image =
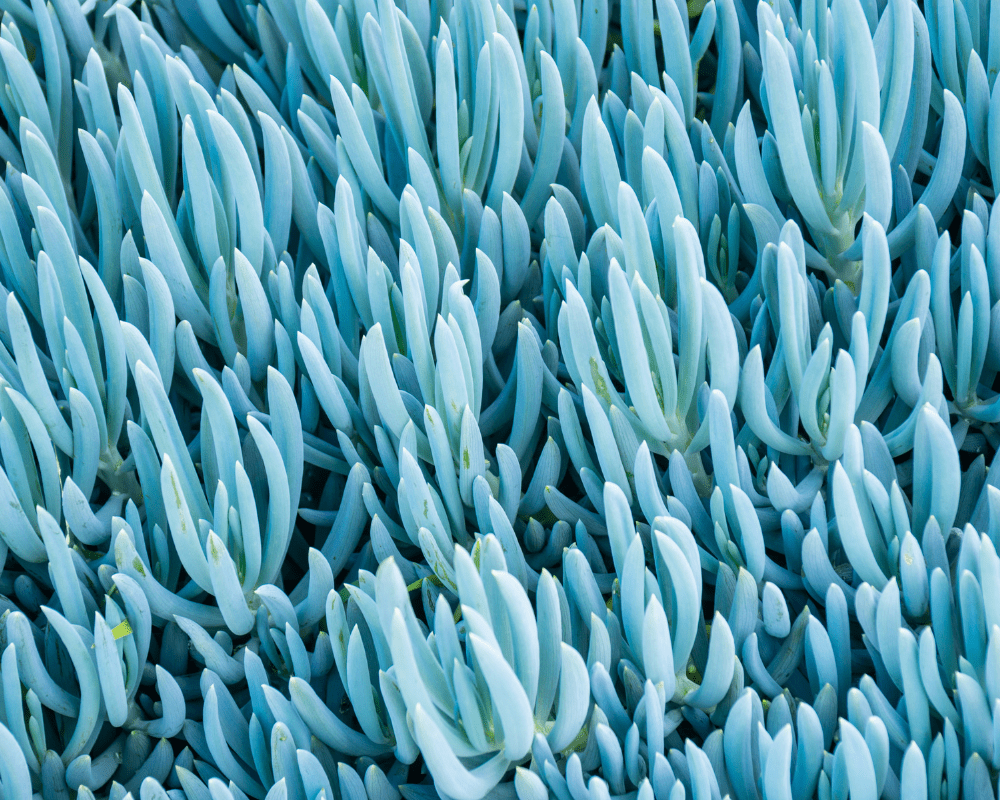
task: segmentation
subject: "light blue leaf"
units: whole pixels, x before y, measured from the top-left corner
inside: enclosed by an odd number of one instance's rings
[[[230,749],[220,718],[216,688],[213,684],[205,694],[204,729],[207,745],[213,758],[229,778],[243,791],[254,797],[263,797],[264,789],[256,779],[240,765]]]
[[[597,229],[606,223],[619,230],[619,221],[617,204],[618,188],[621,180],[618,162],[610,136],[602,120],[596,98],[592,98],[586,107],[581,155],[581,169],[584,189],[591,214]]]
[[[860,732],[845,719],[840,719],[840,726],[841,746],[845,751],[846,760],[851,764],[847,772],[849,785],[852,796],[874,800],[878,796],[876,790],[876,776],[871,754]]]
[[[444,741],[435,723],[420,704],[414,708],[414,735],[437,786],[455,800],[479,800],[484,797],[495,787],[509,767],[510,762],[502,751],[471,771],[466,769]]]
[[[121,659],[117,651],[111,628],[100,614],[95,614],[94,629],[97,669],[100,680],[104,704],[108,714],[108,719],[111,724],[119,727],[125,724],[127,713],[127,704]]]
[[[590,683],[585,663],[577,651],[565,643],[561,643],[561,666],[559,684],[559,706],[554,725],[547,735],[548,742],[553,751],[560,752],[570,745],[576,737],[586,720],[589,709]]]
[[[263,197],[263,222],[272,242],[276,254],[280,254],[287,249],[293,199],[291,165],[285,140],[281,134],[275,121],[263,114],[257,114],[263,134],[266,170]]]
[[[885,142],[886,149],[890,154],[894,163],[902,161],[902,154],[898,152],[898,146],[902,139],[903,130],[906,120],[906,111],[915,78],[914,73],[920,66],[915,63],[916,55],[914,45],[915,34],[913,21],[912,6],[905,3],[894,0],[887,12],[891,14],[892,26],[892,45],[891,74],[888,97],[884,103],[880,131]]]
[[[834,466],[832,481],[833,499],[838,521],[838,527],[845,550],[852,565],[862,579],[879,591],[884,587],[888,579],[878,563],[868,540],[869,533],[865,529],[854,492],[846,472],[839,461]]]
[[[765,583],[762,595],[762,613],[765,629],[770,635],[780,638],[787,636],[790,629],[791,621],[785,599],[780,589],[774,584],[769,581]]]
[[[486,205],[499,213],[504,194],[513,190],[514,182],[521,164],[521,152],[523,148],[524,108],[521,98],[521,83],[513,77],[517,72],[517,65],[513,50],[505,37],[494,32],[492,42],[494,73],[494,92],[499,95],[500,117],[497,160],[493,171]]]
[[[542,121],[538,136],[538,150],[535,156],[535,166],[521,200],[521,209],[529,226],[533,225],[545,204],[550,184],[555,181],[562,155],[566,124],[566,102],[563,90],[562,78],[556,64],[544,49],[539,55],[542,89]]]
[[[770,800],[792,800],[791,771],[792,730],[790,725],[785,725],[774,738],[767,755],[763,781],[765,795]]]
[[[187,572],[198,585],[207,591],[212,584],[203,544],[199,538],[197,528],[178,474],[169,455],[165,453],[163,457],[160,484],[173,541],[182,564]]]
[[[336,76],[331,75],[331,93],[343,140],[359,178],[365,189],[379,209],[391,222],[397,223],[399,219],[399,203],[391,191],[383,176],[382,171],[366,141],[357,113],[348,96],[344,86]]]
[[[19,746],[25,760],[33,771],[38,772],[40,768],[38,760],[35,754],[26,728],[21,695],[22,689],[18,668],[16,646],[11,642],[4,650],[2,658],[3,673],[0,677],[7,716],[4,732],[14,740]],[[6,775],[0,772],[0,777],[6,779]]]
[[[885,141],[874,126],[861,121],[865,171],[865,213],[880,224],[884,230],[888,226],[892,209],[892,179],[889,156]]]
[[[951,528],[958,505],[961,470],[957,462],[958,455],[948,426],[931,406],[926,404],[920,409],[914,446],[914,466],[913,531],[922,533],[927,520],[932,515],[943,530]]]
[[[17,741],[5,725],[0,724],[0,744],[5,751],[14,754],[8,758],[5,758],[0,766],[0,777],[6,793],[9,791],[11,800],[28,800],[32,797],[31,786],[31,780],[28,766]]]
[[[710,120],[711,129],[717,140],[723,141],[726,135],[726,127],[731,123],[737,100],[739,96],[742,55],[741,30],[736,4],[731,0],[722,0],[714,6],[718,11],[715,27],[715,39],[720,52],[718,75],[725,76],[725,82],[717,81]],[[706,20],[711,21],[712,1],[704,9],[698,25],[699,30]],[[695,63],[699,60],[692,57],[691,63]],[[696,43],[692,37],[692,51]]]
[[[673,698],[676,682],[670,632],[666,616],[658,599],[654,596],[650,599],[645,612],[642,631],[642,649],[643,669],[648,680],[652,681],[665,699]],[[647,708],[647,713],[651,713]]]
[[[24,437],[12,448],[8,441],[4,443],[8,452],[17,449],[20,463],[12,458],[9,465],[10,475],[21,497],[21,502],[28,505],[33,517],[37,508],[46,507],[55,518],[57,525],[61,523],[61,509],[58,501],[59,487],[59,463],[57,454],[40,417],[28,400],[11,388],[6,388],[5,414],[11,421],[11,425],[5,426],[3,433],[5,439],[16,431],[18,436]],[[37,459],[38,465],[37,473],[33,468],[33,459]],[[30,504],[37,500],[39,504],[33,509]],[[29,480],[32,488],[26,488]],[[41,486],[37,483],[40,474]]]
[[[685,7],[683,15],[677,3],[667,3],[663,0],[658,0],[657,7],[660,24],[661,41],[665,58],[666,73],[671,77],[682,93],[683,106],[686,125],[690,125],[695,109],[695,82],[692,70],[692,63],[688,52],[689,26]],[[648,75],[644,75],[647,81],[656,82]],[[647,33],[643,31],[639,34],[644,37]]]
[[[72,561],[71,551],[56,519],[44,509],[39,506],[38,511],[39,530],[46,548],[52,580],[59,601],[67,616],[73,624],[86,628],[87,614],[81,586]]]
[[[516,378],[517,384],[513,424],[507,444],[514,452],[519,462],[528,460],[528,447],[532,445],[542,403],[543,363],[534,331],[524,323],[518,323],[516,360],[517,368]]]
[[[45,424],[46,430],[60,450],[66,453],[72,453],[73,449],[71,428],[57,408],[46,378],[25,316],[13,293],[7,295],[6,312],[14,353],[22,380],[28,397],[37,409]]]
[[[654,555],[658,558],[657,567],[658,574],[662,569],[668,572],[673,599],[671,603],[673,620],[671,626],[674,667],[682,667],[686,664],[697,635],[697,628],[701,614],[697,599],[700,595],[700,587],[692,571],[684,551],[674,538],[677,534],[676,526],[668,522],[668,534],[656,530]],[[662,586],[666,586],[667,575],[657,576]]]
[[[0,502],[5,503],[6,508],[10,509],[4,525],[0,530],[0,537],[8,549],[16,556],[29,563],[40,563],[47,560],[46,550],[39,536],[28,519],[5,470],[0,469]]]
[[[97,669],[93,660],[76,627],[58,612],[43,606],[41,610],[67,650],[80,684],[80,704],[75,727],[61,755],[64,763],[68,763],[78,756],[85,748],[100,717],[101,703],[101,694]]]
[[[703,304],[703,321],[706,331],[706,353],[711,369],[711,389],[723,394],[731,411],[734,406],[738,395],[739,385],[739,350],[730,312],[720,291],[702,277],[700,282]]]
[[[249,609],[237,573],[236,566],[224,542],[211,530],[206,541],[206,552],[212,591],[216,598],[228,628],[237,635],[243,635],[250,632],[254,625],[254,615]]]
[[[702,682],[698,688],[684,697],[684,703],[696,708],[707,709],[717,704],[728,692],[732,679],[735,662],[735,646],[733,636],[722,614],[716,613],[712,626],[712,633],[709,643],[708,658]]]
[[[461,192],[462,188],[458,120],[458,103],[450,33],[439,37],[436,55],[435,70],[436,146],[441,183],[445,199],[453,213],[457,213],[461,206]],[[442,19],[442,34],[447,30]]]
[[[784,177],[801,214],[809,226],[819,233],[833,235],[835,231],[817,190],[803,137],[797,98],[789,64],[779,41],[768,31],[762,39],[763,56],[768,93],[768,99],[774,130],[778,143]]]
[[[926,207],[936,220],[944,212],[956,191],[965,155],[966,125],[960,102],[947,88],[944,93],[944,120],[938,153],[939,157],[929,181],[920,198],[920,205],[915,206],[896,226],[889,235],[890,253],[894,256],[913,245],[918,211],[921,205]]]
[[[694,400],[698,385],[706,332],[703,327],[704,310],[699,278],[705,278],[703,257],[696,230],[689,220],[679,216],[673,223],[676,249],[678,284],[678,344],[680,360],[678,375],[678,414],[683,418]]]
[[[620,182],[618,189],[616,201],[625,251],[625,267],[630,285],[636,274],[640,275],[644,284],[655,291],[659,288],[659,284],[649,234],[641,207],[634,191],[628,183]]]

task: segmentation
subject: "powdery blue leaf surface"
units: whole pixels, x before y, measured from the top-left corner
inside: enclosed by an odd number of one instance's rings
[[[771,798],[992,796],[1000,726],[999,485],[995,474],[1000,282],[1000,217],[995,208],[1000,28],[988,2],[666,3],[445,4],[412,2],[188,3],[169,8],[37,0],[9,4],[0,26],[0,301],[0,493],[1,793],[4,797],[373,798]]]

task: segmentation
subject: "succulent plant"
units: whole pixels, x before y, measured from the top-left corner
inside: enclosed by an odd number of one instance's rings
[[[1000,161],[1000,4],[896,0],[450,2],[446,0],[196,0],[0,0],[0,588],[0,798],[15,800],[240,800],[723,799],[983,800],[1000,796],[1000,395],[1000,225],[994,180]]]

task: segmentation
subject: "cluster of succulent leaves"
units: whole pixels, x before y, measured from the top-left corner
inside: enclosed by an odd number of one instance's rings
[[[1000,151],[1000,3],[983,0],[539,0],[0,0],[0,756],[3,800],[451,799],[664,800],[993,800],[1000,791],[1000,208],[993,204]]]

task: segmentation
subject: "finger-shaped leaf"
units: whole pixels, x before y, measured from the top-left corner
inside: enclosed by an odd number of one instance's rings
[[[521,100],[521,81],[515,79],[518,69],[513,50],[505,37],[495,32],[492,42],[495,92],[499,92],[500,116],[497,163],[494,168],[486,204],[499,213],[504,194],[513,190],[514,182],[521,164],[521,152],[523,148],[524,106]]]
[[[234,271],[244,318],[247,346],[247,359],[250,364],[252,381],[260,381],[265,377],[274,349],[274,321],[265,292],[251,261],[238,249],[234,251]]]
[[[254,797],[263,797],[264,789],[256,779],[239,764],[228,745],[220,718],[216,689],[214,685],[208,689],[205,698],[204,723],[205,736],[210,751],[216,762],[241,790]]]
[[[347,678],[351,697],[359,723],[370,740],[381,744],[387,741],[376,704],[376,697],[370,682],[368,662],[359,628],[355,626],[350,637],[347,650]]]
[[[514,452],[520,462],[527,460],[527,449],[532,440],[537,424],[542,402],[543,364],[536,337],[531,329],[519,322],[517,344],[517,385],[513,425],[507,444]]]
[[[561,643],[561,664],[559,694],[559,709],[553,726],[547,736],[549,746],[555,752],[560,752],[570,745],[577,736],[586,719],[589,712],[590,683],[585,663],[577,651],[565,643]]]
[[[561,667],[562,619],[558,588],[554,577],[547,570],[543,570],[539,582],[536,597],[538,633],[540,660],[538,688],[534,706],[536,718],[547,718],[554,700]]]
[[[20,748],[31,769],[37,772],[40,768],[37,757],[34,752],[27,730],[21,695],[22,689],[17,660],[16,646],[11,642],[5,649],[0,663],[4,669],[0,677],[5,706],[7,717],[5,723],[8,734]]]
[[[263,549],[260,582],[266,584],[271,583],[285,557],[288,545],[292,532],[288,478],[280,451],[272,436],[260,422],[250,416],[247,421],[251,433],[264,461],[269,491],[269,505],[267,521],[267,531]]]
[[[828,685],[836,692],[839,687],[839,680],[833,648],[829,635],[823,625],[815,617],[811,617],[806,631],[805,642],[805,659],[811,685],[816,696],[822,688]]]
[[[658,559],[658,573],[662,568],[669,572],[670,586],[674,595],[672,606],[674,621],[672,627],[673,662],[676,669],[686,664],[697,635],[697,628],[701,614],[697,599],[701,594],[683,552],[676,542],[669,536],[657,531],[655,537],[655,552]],[[661,583],[666,584],[666,576],[662,576]]]
[[[542,122],[538,137],[538,151],[535,157],[535,166],[521,200],[521,209],[529,225],[533,225],[545,204],[550,185],[555,180],[562,154],[566,128],[566,101],[561,76],[555,62],[549,54],[543,50],[539,55],[542,90]]]
[[[786,725],[779,731],[770,747],[767,757],[763,780],[765,794],[768,800],[790,800],[792,797],[791,774],[792,730],[790,725]]]
[[[45,561],[47,557],[46,550],[42,540],[28,519],[5,470],[0,469],[0,503],[5,503],[8,510],[4,525],[0,527],[0,538],[13,554],[29,563],[40,563]]]
[[[958,502],[961,471],[957,463],[957,451],[948,426],[930,405],[924,405],[919,412],[914,448],[914,486],[913,532],[922,534],[927,518],[933,516],[944,531],[950,528],[954,520]]]
[[[735,646],[733,636],[722,614],[716,613],[712,626],[712,634],[709,644],[708,659],[701,685],[692,692],[684,697],[684,702],[688,705],[704,709],[710,708],[718,703],[728,691],[732,678],[735,661]]]
[[[885,142],[875,127],[866,122],[862,122],[865,171],[865,213],[880,224],[884,228],[888,227],[892,206],[892,180],[889,156]]]
[[[822,455],[828,459],[838,458],[844,451],[845,439],[851,426],[857,406],[858,375],[851,354],[843,349],[837,353],[836,368],[831,374],[830,383],[830,409],[825,442],[821,449]],[[858,357],[865,361],[868,354],[862,353]]]
[[[378,324],[368,331],[362,342],[361,354],[365,364],[365,369],[379,413],[388,428],[398,437],[402,436],[403,429],[410,419],[402,400],[388,357],[381,328]]]
[[[887,151],[895,159],[906,119],[906,111],[914,80],[914,71],[920,67],[915,63],[916,57],[914,42],[915,34],[913,20],[912,7],[902,2],[891,2],[893,44],[892,75],[888,95],[885,101],[880,129]]]
[[[785,599],[780,589],[774,583],[766,582],[764,586],[762,601],[762,613],[765,629],[770,635],[782,638],[788,635],[791,621]]]
[[[244,676],[243,666],[224,650],[222,646],[199,624],[182,616],[175,615],[175,620],[180,629],[187,635],[194,650],[200,654],[207,667],[219,676],[225,684],[234,684]]]
[[[99,323],[103,342],[106,376],[104,387],[106,402],[107,440],[109,444],[118,441],[124,415],[125,393],[127,378],[127,360],[119,320],[109,293],[94,268],[84,260],[80,261],[80,269],[95,308],[95,316]]]
[[[245,149],[235,130],[223,116],[209,109],[206,116],[216,141],[224,173],[231,186],[242,188],[234,192],[240,223],[240,247],[256,273],[260,274],[263,258],[264,218],[259,187]]]
[[[414,86],[414,79],[405,50],[404,41],[397,9],[393,6],[387,5],[385,0],[378,0],[378,24],[381,28],[381,36],[387,72],[393,82],[395,88],[394,97],[401,123],[400,131],[405,135],[407,147],[412,147],[419,153],[426,163],[431,163],[431,156],[420,114],[420,109]],[[385,96],[380,89],[380,96]]]
[[[739,539],[747,569],[758,584],[762,582],[767,568],[767,558],[765,552],[765,545],[760,520],[750,498],[737,486],[731,485],[730,489],[732,497],[732,501],[739,527]]]
[[[414,710],[414,736],[437,786],[456,800],[479,800],[487,795],[495,787],[509,767],[510,762],[502,751],[483,764],[471,770],[465,768],[443,739],[432,718],[418,705]]]
[[[249,609],[240,582],[235,564],[224,542],[211,530],[208,536],[206,553],[208,558],[208,569],[213,593],[217,599],[221,611],[228,627],[234,634],[243,635],[250,632],[254,625],[254,615]]]
[[[109,722],[118,727],[124,725],[127,715],[127,705],[121,658],[118,654],[111,628],[100,614],[95,614],[94,628],[97,669]]]
[[[638,537],[634,537],[626,552],[620,572],[623,634],[633,651],[638,658],[644,659],[644,629],[646,609],[644,608],[645,596],[644,586],[645,570],[642,544]],[[687,620],[682,617],[678,622],[682,626]],[[672,642],[677,643],[676,629]]]
[[[642,648],[643,668],[647,678],[662,692],[665,698],[672,698],[676,683],[670,632],[666,616],[658,599],[654,596],[646,607],[642,632]]]
[[[515,668],[529,702],[533,707],[537,696],[540,669],[538,630],[528,597],[520,583],[511,575],[494,570],[493,577],[496,581],[506,607],[514,645]]]
[[[212,585],[203,545],[199,538],[198,530],[175,468],[169,455],[164,454],[160,477],[160,484],[171,532],[178,556],[186,571],[197,584],[206,590]]]
[[[739,389],[739,350],[730,312],[720,291],[702,277],[700,281],[704,305],[703,319],[706,330],[706,349],[708,361],[711,366],[711,386],[714,391],[720,391],[725,397],[730,410],[734,407]]]
[[[58,523],[45,509],[38,507],[38,523],[48,558],[51,578],[61,606],[66,616],[73,624],[85,627],[88,615],[84,603],[82,588],[73,563],[72,552]]]
[[[49,434],[59,449],[66,453],[73,453],[72,430],[56,406],[43,371],[27,320],[13,293],[7,295],[6,312],[14,353],[23,383],[28,396],[44,421]]]
[[[901,792],[906,792],[906,796],[922,798],[927,796],[927,771],[925,759],[917,744],[913,741],[907,748],[904,755],[900,772],[900,782]]]
[[[298,346],[308,375],[325,413],[335,428],[350,433],[353,429],[349,413],[331,372],[316,345],[303,332],[298,333]]]
[[[938,219],[955,193],[965,156],[966,124],[960,101],[946,88],[944,94],[944,121],[939,148],[939,159],[930,180],[920,197],[920,204],[916,206],[898,223],[889,236],[890,253],[894,256],[911,246],[914,241],[918,210],[922,204],[929,210],[934,219]]]
[[[78,677],[81,693],[79,710],[72,736],[68,740],[61,756],[65,764],[70,762],[84,750],[99,720],[101,705],[101,693],[98,674],[96,666],[74,625],[59,613],[43,606],[42,611],[66,648]]]
[[[849,477],[838,461],[834,467],[832,481],[833,497],[841,539],[852,565],[862,578],[880,591],[885,585],[888,579],[878,563],[868,540],[869,535],[880,535],[866,531]]]
[[[496,137],[499,108],[499,86],[494,87],[493,74],[493,57],[492,41],[486,41],[479,50],[475,73],[475,88],[477,100],[473,114],[471,134],[464,147],[468,147],[468,154],[464,168],[464,181],[467,190],[471,190],[477,197],[481,195],[486,176],[492,164]]]
[[[382,175],[382,171],[366,141],[360,122],[344,86],[339,79],[331,74],[331,94],[343,137],[344,144],[351,158],[352,164],[367,192],[383,214],[391,221],[396,222],[399,217],[399,204]]]
[[[1000,174],[1000,133],[995,126],[988,127],[988,145],[989,163],[991,175]],[[1000,92],[997,91],[995,80],[990,100],[989,112],[990,118],[995,118],[1000,108]]]
[[[27,764],[17,741],[5,725],[0,724],[0,744],[6,752],[12,754],[0,761],[0,782],[5,788],[5,793],[9,792],[10,800],[29,800],[32,796],[30,775]]]
[[[666,57],[666,72],[681,90],[685,122],[689,125],[694,115],[694,93],[695,83],[692,73],[693,68],[688,49],[689,32],[686,17],[676,5],[672,6],[657,1],[657,8],[660,21],[660,32],[663,50]]]
[[[739,94],[739,77],[742,54],[741,32],[736,3],[729,0],[721,0],[716,6],[718,14],[715,26],[715,37],[720,53],[719,75],[726,77],[716,85],[716,95],[713,105],[711,119],[711,131],[719,141],[723,141],[726,134],[726,127],[732,120]],[[710,20],[710,10],[707,5],[703,15],[707,12]],[[692,51],[695,43],[692,37]],[[698,63],[692,57],[692,63]]]
[[[624,273],[616,261],[612,261],[609,270],[609,292],[619,341],[634,343],[620,348],[621,359],[630,398],[643,422],[654,436],[662,440],[668,440],[671,434],[664,418],[664,408],[658,408],[657,398],[647,354],[637,344],[643,341],[638,314]]]
[[[203,261],[207,264],[214,264],[223,254],[220,245],[218,225],[213,197],[213,185],[207,167],[203,148],[191,118],[186,118],[182,126],[183,156],[187,184],[193,211],[193,221],[197,237],[196,241]]]
[[[702,300],[700,278],[704,278],[704,263],[695,228],[686,218],[678,217],[674,222],[674,234],[678,272],[678,340],[680,363],[678,374],[678,413],[683,416],[694,399],[698,381],[701,356],[705,343],[705,331],[703,327],[704,306]]]
[[[188,267],[184,260],[191,261],[186,247],[182,249],[176,244],[181,233],[173,234],[168,223],[175,223],[172,216],[163,213],[162,209],[147,191],[141,203],[143,228],[151,257],[169,283],[176,310],[183,319],[189,320],[199,337],[208,342],[215,342],[211,319],[205,304],[208,294],[206,282],[200,273],[196,273],[193,265]]]
[[[836,233],[818,192],[803,137],[797,96],[788,60],[779,41],[768,31],[762,41],[764,66],[768,92],[767,97],[781,158],[781,165],[786,182],[801,214],[810,227],[817,232],[830,235]]]
[[[458,103],[454,65],[453,50],[449,36],[438,38],[435,66],[436,147],[438,155],[438,163],[444,195],[450,208],[455,212],[461,207],[461,193],[462,189],[460,159],[458,119]]]
[[[592,98],[587,106],[584,119],[581,158],[581,168],[584,188],[591,214],[597,228],[607,223],[619,230],[619,222],[617,205],[618,189],[621,179],[618,162],[610,136],[602,120],[596,98]]]
[[[126,530],[121,530],[115,538],[115,562],[119,570],[132,579],[141,587],[148,599],[151,612],[160,617],[167,618],[176,613],[180,613],[199,624],[211,627],[221,627],[225,624],[217,607],[204,605],[178,596],[163,586],[146,568]]]
[[[874,800],[877,796],[876,787],[876,776],[871,754],[860,732],[846,720],[840,719],[841,746],[845,748],[846,759],[850,765],[847,774],[852,796]]]
[[[56,143],[52,123],[41,87],[27,59],[11,42],[5,40],[4,44],[0,45],[0,52],[9,77],[27,111],[27,117],[39,127],[47,143],[54,149]]]

